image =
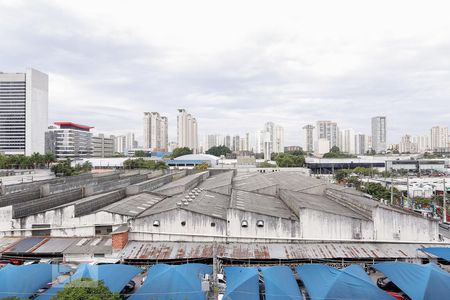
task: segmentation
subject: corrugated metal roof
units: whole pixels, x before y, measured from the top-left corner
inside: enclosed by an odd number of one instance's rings
[[[4,238],[0,238],[0,252],[4,252],[6,250],[15,243],[23,239],[19,237],[2,237]]]
[[[105,237],[82,238],[77,241],[73,242],[70,246],[63,251],[64,254],[99,254],[101,253],[108,254],[112,253],[112,242],[111,237],[107,236],[103,236]]]
[[[76,241],[81,240],[78,238],[49,238],[40,246],[32,251],[30,252],[43,254],[44,253],[61,253],[65,250]]]
[[[232,243],[227,244],[223,243],[217,244],[215,253],[218,257],[237,259],[385,259],[394,259],[425,258],[429,256],[416,249],[425,247],[421,244],[368,243],[313,243],[291,244],[274,244]],[[121,258],[130,260],[139,259],[159,260],[180,259],[212,258],[214,247],[212,243],[143,242],[132,241],[121,251]]]
[[[36,247],[38,245],[46,239],[43,237],[30,237],[28,238],[22,239],[13,246],[5,250],[4,252],[20,253],[24,253],[29,251]]]
[[[104,211],[128,216],[136,216],[140,214],[155,204],[164,199],[164,196],[155,195],[148,193],[144,192],[133,196],[128,197],[124,199],[109,205],[100,209],[100,211]]]

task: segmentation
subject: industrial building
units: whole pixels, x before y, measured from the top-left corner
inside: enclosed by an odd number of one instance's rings
[[[265,173],[222,169],[210,169],[206,171],[182,170],[109,172],[104,174],[88,174],[6,187],[0,199],[0,253],[9,257],[19,256],[30,257],[49,255],[67,259],[88,261],[97,258],[120,260],[130,263],[161,261],[212,260],[215,256],[224,262],[248,260],[261,261],[323,259],[337,260],[348,259],[365,261],[388,259],[414,260],[427,259],[428,255],[415,251],[425,245],[444,245],[450,236],[439,228],[438,220],[426,217],[398,207],[386,205],[350,188],[340,186],[293,171],[282,171]],[[53,243],[55,251],[51,254],[46,252]],[[17,248],[20,242],[27,246]],[[102,245],[92,249],[88,246]]]

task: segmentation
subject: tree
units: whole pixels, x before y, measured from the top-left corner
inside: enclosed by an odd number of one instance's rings
[[[63,290],[58,291],[58,293],[51,299],[54,300],[117,300],[121,299],[119,295],[111,292],[104,284],[102,281],[95,281],[89,278],[81,278],[66,284]]]
[[[142,157],[137,159],[129,159],[125,161],[124,160],[123,167],[126,169],[149,169],[153,170],[162,169],[167,169],[167,166],[164,161],[146,160],[145,161]]]
[[[143,150],[136,150],[134,154],[134,157],[146,157],[150,156],[147,154],[149,153]]]
[[[263,162],[258,165],[259,168],[276,168],[277,166],[266,161]]]
[[[333,146],[327,154],[326,152],[323,156],[323,158],[356,158],[356,156],[350,154],[342,153],[339,148],[340,147],[334,146]]]
[[[207,170],[209,167],[208,163],[204,162],[203,163],[195,166],[194,169],[199,170]]]
[[[184,147],[180,148],[175,148],[172,153],[172,156],[170,157],[174,158],[185,155],[191,154],[193,153],[192,149],[191,149],[187,147]]]
[[[44,162],[47,166],[49,168],[51,163],[56,162],[56,158],[54,154],[50,152],[47,152],[44,156],[43,158]]]
[[[274,158],[274,159],[279,167],[300,167],[304,166],[305,160],[304,156],[298,156],[286,153],[278,153]]]
[[[232,153],[232,151],[227,147],[223,145],[219,146],[214,146],[207,150],[206,153],[207,154],[213,155],[219,157],[223,155],[225,156],[228,154]]]
[[[67,160],[59,162],[58,164],[54,165],[51,167],[51,171],[55,173],[55,175],[71,176],[74,175],[75,171],[75,169],[71,167],[71,162],[69,158]]]

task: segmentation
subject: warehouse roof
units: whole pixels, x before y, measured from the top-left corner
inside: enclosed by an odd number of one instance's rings
[[[246,176],[247,174],[243,176],[236,176],[234,179],[233,184],[233,188],[246,191],[258,191],[258,190],[273,186],[276,186],[276,183],[270,180],[263,175],[262,175],[258,173],[253,173],[250,175]]]
[[[172,196],[178,193],[179,193],[175,188],[182,186],[185,186],[190,184],[196,180],[200,177],[204,176],[209,172],[208,171],[202,172],[189,175],[173,181],[158,188],[153,191],[160,194],[168,195],[166,196]],[[174,189],[173,191],[171,190]]]
[[[227,171],[225,172],[216,174],[209,177],[200,184],[199,187],[204,189],[207,190],[211,190],[220,187],[228,185],[231,185],[233,177],[234,172],[232,171]]]
[[[288,219],[298,219],[296,215],[289,209],[283,201],[276,197],[272,196],[266,195],[250,192],[238,190],[233,190],[231,198],[230,207],[239,210],[252,212],[265,215]]]
[[[136,216],[140,214],[152,206],[160,201],[166,197],[145,192],[139,194],[131,196],[119,201],[102,208],[101,211],[106,211],[112,213],[120,214],[121,215]]]
[[[179,208],[182,209],[218,218],[226,219],[227,213],[227,209],[229,202],[229,196],[213,192],[199,190],[198,195],[194,198],[187,201],[187,205],[183,204],[184,201],[189,194],[189,193],[181,194],[173,197],[169,197],[157,203],[149,209],[142,213],[139,217],[143,217]]]

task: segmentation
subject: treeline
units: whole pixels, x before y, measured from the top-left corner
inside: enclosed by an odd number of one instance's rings
[[[56,161],[55,155],[51,153],[44,154],[44,155],[38,153],[34,153],[30,156],[20,155],[0,155],[0,169],[32,169],[45,167],[49,168],[50,164]]]
[[[152,170],[167,169],[167,165],[164,161],[150,160],[144,160],[143,158],[140,158],[136,159],[129,159],[125,161],[124,161],[123,165],[124,169],[150,169]]]
[[[82,164],[77,164],[73,167],[72,167],[70,159],[65,159],[67,160],[61,161],[51,167],[51,171],[55,173],[55,175],[60,176],[71,176],[78,175],[84,173],[89,172],[92,170],[92,166],[91,162],[87,161]]]

